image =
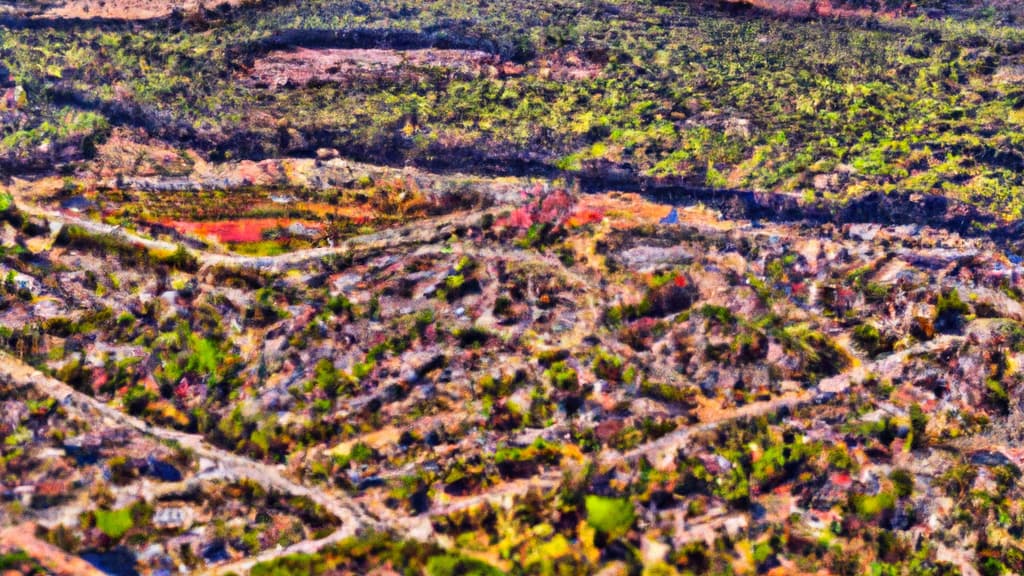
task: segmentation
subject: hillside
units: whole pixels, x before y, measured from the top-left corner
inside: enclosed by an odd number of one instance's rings
[[[1024,13],[1017,2],[540,0],[485,1],[295,0],[225,2],[142,0],[15,0],[0,8],[0,572],[40,574],[531,574],[1008,574],[1024,572],[1021,427],[1024,372],[1024,144]]]

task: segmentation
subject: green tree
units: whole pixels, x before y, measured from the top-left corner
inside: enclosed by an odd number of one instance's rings
[[[909,416],[911,429],[910,432],[909,442],[912,449],[917,449],[925,446],[927,442],[926,431],[927,423],[928,419],[920,405],[915,403],[909,408]]]
[[[587,513],[587,521],[591,526],[613,538],[623,537],[632,526],[635,520],[635,511],[631,502],[627,499],[611,498],[591,495],[586,497],[585,506]]]

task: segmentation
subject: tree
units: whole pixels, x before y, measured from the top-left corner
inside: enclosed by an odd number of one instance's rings
[[[927,417],[919,404],[915,403],[909,408],[909,415],[911,427],[909,441],[911,449],[916,449],[924,447],[927,442],[926,433],[927,421]]]
[[[587,521],[591,526],[613,538],[623,537],[632,526],[635,520],[635,511],[632,503],[625,499],[611,498],[591,495],[586,497],[585,504],[587,515]]]

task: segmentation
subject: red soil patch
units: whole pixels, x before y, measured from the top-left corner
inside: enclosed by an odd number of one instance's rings
[[[274,228],[286,228],[294,223],[310,228],[321,229],[321,224],[316,222],[274,218],[244,218],[242,219],[215,221],[184,221],[168,220],[161,223],[185,234],[191,234],[204,237],[212,237],[221,242],[232,243],[249,243],[263,241],[263,233]]]

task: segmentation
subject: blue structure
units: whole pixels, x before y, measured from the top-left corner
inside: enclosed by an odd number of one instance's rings
[[[660,220],[660,224],[665,225],[671,225],[679,223],[678,213],[676,207],[672,207],[672,208],[668,215]]]

